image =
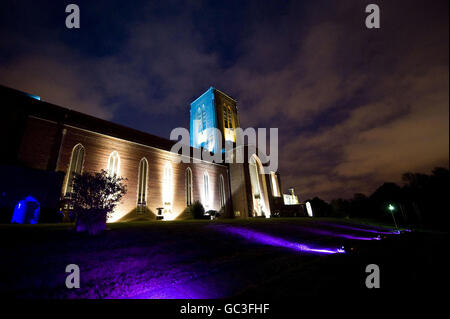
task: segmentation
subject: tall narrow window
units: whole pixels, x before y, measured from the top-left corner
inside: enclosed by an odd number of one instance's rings
[[[202,106],[202,130],[205,130],[207,126],[206,125],[206,111],[204,103]]]
[[[82,173],[82,169],[85,153],[84,147],[80,144],[77,144],[73,149],[70,162],[69,168],[67,172],[66,182],[65,186],[64,195],[66,196],[70,196],[73,192],[73,178],[75,174],[80,174]]]
[[[219,180],[219,191],[220,203],[220,207],[221,209],[225,207],[226,203],[226,197],[225,188],[224,179],[222,175],[220,175]]]
[[[147,194],[148,172],[148,163],[146,159],[142,158],[139,165],[138,178],[137,205],[141,207],[142,207],[146,206]]]
[[[224,133],[224,137],[225,141],[236,142],[236,136],[235,136],[233,120],[232,108],[224,103],[223,106]]]
[[[224,102],[223,109],[224,127],[227,128],[231,129],[233,128],[232,121],[232,112],[230,106],[227,106]]]
[[[275,172],[270,172],[271,180],[272,189],[272,193],[274,197],[280,197],[280,193],[278,184],[278,180],[277,176]]]
[[[120,157],[117,151],[113,151],[110,155],[108,161],[108,165],[107,169],[109,174],[113,175],[117,175],[119,174],[120,162]]]
[[[209,176],[207,171],[206,170],[203,176],[203,187],[204,203],[205,208],[209,208],[210,202],[209,183]]]
[[[198,128],[199,132],[203,131],[203,127],[202,124],[203,126],[202,116],[202,112],[200,107],[199,106],[197,110],[196,119],[198,124]]]
[[[199,130],[200,132],[206,129],[206,112],[205,105],[202,105],[202,107],[198,107],[196,117],[197,122],[198,120]]]
[[[260,189],[259,177],[258,164],[254,159],[253,162],[249,163],[249,168],[251,184],[252,188],[255,198],[259,199],[261,191],[260,193],[261,187]]]
[[[229,128],[228,120],[228,116],[227,107],[224,102],[223,109],[224,126],[225,128]]]
[[[192,204],[193,200],[192,178],[192,172],[190,168],[188,167],[186,170],[186,182],[185,180],[186,186],[186,205],[188,206]]]

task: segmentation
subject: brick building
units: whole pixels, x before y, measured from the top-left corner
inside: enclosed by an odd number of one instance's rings
[[[71,182],[73,174],[85,171],[98,172],[102,169],[126,178],[127,193],[108,221],[125,221],[146,217],[153,219],[159,207],[163,210],[165,219],[175,219],[195,200],[200,200],[207,210],[219,211],[226,217],[268,216],[282,209],[283,203],[278,174],[259,174],[261,163],[255,154],[248,163],[238,164],[216,163],[204,161],[184,163],[179,161],[181,154],[170,151],[175,142],[45,102],[34,96],[1,86],[0,95],[3,114],[1,127],[4,140],[4,152],[0,164],[1,183],[0,192],[1,222],[9,222],[16,203],[27,196],[33,196],[41,205],[42,216],[41,221],[56,221],[55,213],[61,206],[61,200],[71,195]],[[233,129],[239,126],[236,101],[215,88],[211,88],[191,104],[191,145],[205,150],[216,151],[213,139],[207,136],[198,136],[207,125],[218,128],[226,139],[233,139]],[[206,126],[200,128],[193,134],[193,119],[198,119]],[[206,112],[204,101],[211,99]],[[190,146],[191,158],[196,149]],[[202,143],[193,142],[192,137],[196,133],[195,140]]]

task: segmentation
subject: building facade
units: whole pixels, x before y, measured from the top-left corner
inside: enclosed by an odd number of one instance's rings
[[[122,201],[111,215],[109,222],[156,218],[157,211],[163,211],[164,219],[171,220],[180,217],[188,206],[198,199],[206,209],[221,212],[221,216],[243,218],[254,216],[268,217],[282,210],[283,202],[279,174],[262,174],[262,165],[255,153],[249,162],[239,164],[215,163],[204,161],[180,161],[181,154],[170,152],[175,142],[100,119],[39,100],[34,96],[0,86],[1,102],[6,115],[2,120],[3,135],[8,137],[5,143],[5,155],[0,164],[0,172],[4,177],[1,186],[2,221],[10,219],[15,203],[28,196],[33,196],[40,203],[44,221],[53,221],[52,212],[63,206],[64,200],[71,197],[73,175],[85,172],[98,172],[103,169],[126,178],[127,192]],[[191,155],[197,148],[213,152],[221,152],[220,145],[224,145],[225,141],[235,142],[234,128],[240,127],[236,100],[211,87],[191,104],[190,112],[191,120]],[[222,133],[222,137],[216,136],[211,128],[216,128]],[[220,137],[223,143],[217,143]]]

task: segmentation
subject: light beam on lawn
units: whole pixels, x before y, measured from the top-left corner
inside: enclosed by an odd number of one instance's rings
[[[231,226],[216,226],[216,229],[229,233],[239,235],[251,241],[267,245],[274,246],[282,247],[292,249],[297,251],[313,253],[322,254],[326,254],[345,253],[345,250],[341,248],[325,248],[311,247],[305,244],[290,241],[277,237],[266,234],[241,227]]]
[[[300,229],[305,232],[321,235],[333,237],[339,237],[354,240],[378,240],[382,239],[378,236],[374,237],[368,237],[356,236],[348,234],[334,233],[336,232],[321,229],[317,229],[299,226],[294,226],[295,228]]]
[[[316,223],[338,228],[346,229],[363,232],[376,233],[374,234],[395,235],[400,234],[400,231],[396,230],[382,231],[371,229],[362,228],[348,225],[344,225],[331,223],[327,222],[316,222]],[[409,230],[404,230],[407,231]]]

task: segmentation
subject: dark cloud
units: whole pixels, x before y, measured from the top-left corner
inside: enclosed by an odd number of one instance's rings
[[[1,31],[2,39],[9,40],[0,44],[0,83],[40,95],[46,100],[167,137],[172,127],[188,125],[188,106],[190,101],[213,84],[238,99],[242,126],[278,127],[280,138],[280,166],[284,188],[294,185],[301,197],[321,196],[327,199],[343,196],[347,197],[356,192],[371,192],[382,181],[399,181],[402,172],[412,170],[425,172],[437,165],[448,166],[449,143],[448,48],[448,1],[378,1],[381,11],[381,30],[369,30],[364,27],[365,4],[359,1],[331,2],[272,1],[256,2],[229,1],[222,3],[172,1],[168,4],[142,3],[132,7],[119,2],[99,2],[94,5],[85,2],[79,6],[87,12],[80,33],[69,32],[63,28],[55,28],[55,21],[47,17],[41,22],[27,14],[28,24],[20,25],[13,21],[24,21],[20,8],[10,13],[12,17]],[[52,14],[59,10],[47,2]],[[40,14],[45,16],[43,7],[38,7]],[[109,5],[112,15],[105,14]]]
[[[19,54],[0,67],[2,75],[2,84],[40,94],[44,100],[63,105],[103,118],[110,119],[122,111],[127,112],[131,109],[137,109],[151,115],[165,114],[169,116],[186,109],[187,105],[199,91],[207,88],[218,73],[217,60],[214,53],[203,53],[204,46],[195,31],[189,12],[178,12],[165,18],[154,16],[150,19],[127,22],[123,28],[128,35],[121,47],[114,50],[114,54],[97,56],[83,54],[84,48],[74,47],[69,44],[58,41],[59,37],[54,35],[50,40],[38,33],[38,42],[42,36],[45,42],[41,45],[31,44],[20,34],[13,37],[15,44],[22,48]],[[155,6],[149,4],[142,9],[150,12]],[[84,37],[90,37],[88,32]]]
[[[367,30],[364,26],[364,7],[360,2],[347,3],[338,8],[322,6],[323,12],[311,11],[315,19],[306,29],[301,27],[302,22],[295,19],[297,12],[294,5],[286,19],[288,25],[273,26],[269,35],[276,41],[260,41],[264,36],[257,31],[250,43],[259,44],[256,51],[249,51],[228,73],[236,75],[234,83],[239,93],[243,123],[258,126],[269,126],[275,123],[281,130],[280,158],[284,186],[295,186],[303,198],[318,195],[329,199],[341,196],[349,197],[356,192],[370,193],[383,181],[399,182],[403,171],[428,171],[435,165],[448,166],[448,124],[448,17],[440,13],[446,7],[441,3],[429,4],[422,2],[380,3],[382,14],[382,30]],[[276,61],[274,68],[247,62],[260,50],[266,61]],[[285,33],[286,29],[299,30],[296,39]],[[277,49],[284,58],[284,64],[277,60]]]

